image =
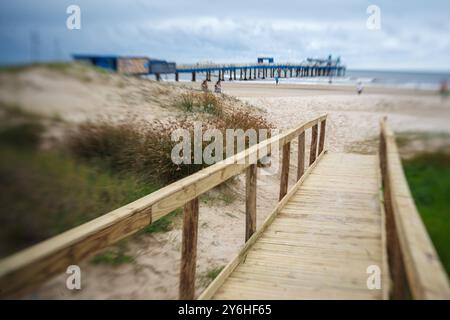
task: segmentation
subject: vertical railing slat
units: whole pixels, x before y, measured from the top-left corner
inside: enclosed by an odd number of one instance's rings
[[[326,119],[324,119],[321,123],[320,128],[320,132],[319,145],[318,154],[321,154],[322,150],[323,152],[325,142],[326,126]]]
[[[304,131],[299,135],[298,140],[298,156],[297,175],[297,181],[303,176],[305,167],[305,133]]]
[[[316,123],[312,128],[311,142],[310,151],[310,156],[309,165],[313,164],[316,158],[317,151],[318,133],[318,126]]]
[[[182,242],[181,263],[180,272],[179,299],[184,300],[192,300],[195,296],[195,281],[196,265],[197,245],[198,223],[199,206],[198,202],[198,198],[194,198],[194,199],[186,203],[184,207],[184,216],[183,223]]]
[[[280,187],[279,200],[280,200],[287,194],[288,182],[289,171],[290,155],[290,142],[287,142],[283,147],[282,158],[281,179],[280,183]]]
[[[256,195],[257,173],[257,164],[251,164],[246,170],[246,226],[245,241],[246,243],[256,230]]]

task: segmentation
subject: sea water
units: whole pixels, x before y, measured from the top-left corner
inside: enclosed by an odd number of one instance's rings
[[[285,83],[290,84],[309,84],[313,85],[318,84],[355,86],[360,82],[365,86],[395,87],[428,90],[438,90],[441,82],[445,80],[450,82],[450,72],[444,72],[440,73],[436,72],[397,71],[354,70],[347,69],[345,76],[337,77],[298,77],[289,78],[280,77],[279,80],[281,84]],[[235,80],[236,82],[255,83],[275,83],[274,77],[265,79],[246,80]],[[180,73],[179,77],[180,81],[191,81],[191,73]],[[197,83],[206,79],[204,74],[198,73],[196,76]],[[162,80],[174,81],[174,75],[162,76]],[[225,81],[229,82],[229,74],[225,74]],[[217,81],[217,75],[212,75],[212,81]],[[239,78],[239,72],[237,72],[237,78]]]

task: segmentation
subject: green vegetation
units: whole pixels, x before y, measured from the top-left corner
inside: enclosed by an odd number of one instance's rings
[[[228,205],[232,203],[236,200],[237,196],[235,192],[230,188],[226,187],[228,183],[233,183],[232,179],[218,186],[214,189],[208,192],[207,192],[200,196],[200,199],[204,204],[209,205],[213,205],[219,203],[217,202],[222,202],[223,204]]]
[[[38,117],[11,107],[2,107],[0,111],[0,119],[4,124],[0,130],[0,201],[0,256],[7,255],[81,224],[157,190],[159,186],[154,183],[145,182],[130,173],[116,173],[106,167],[82,162],[56,150],[40,150],[39,145],[44,128]]]
[[[78,162],[68,157],[52,152],[44,152],[36,150],[21,150],[1,145],[0,154],[0,204],[2,214],[0,218],[1,241],[0,250],[1,256],[47,238],[92,219],[135,200],[156,190],[156,186],[149,185],[130,175],[115,175]]]
[[[93,257],[90,262],[96,265],[101,265],[99,264],[118,266],[127,263],[133,262],[134,258],[127,254],[127,244],[125,240],[121,240],[113,246],[107,249]]]
[[[405,160],[403,164],[408,182],[410,186],[412,193],[425,225],[438,253],[446,271],[450,276],[450,154],[442,152],[423,154],[410,160]]]
[[[212,93],[209,92],[193,93],[190,92],[181,94],[175,102],[175,106],[185,112],[192,112],[196,111],[201,112],[208,113],[212,115],[218,116],[222,115],[223,111],[223,105],[221,99]]]
[[[191,93],[183,93],[182,95],[181,93],[179,100],[176,101],[176,107],[186,112],[193,112],[195,106],[194,95]]]
[[[182,209],[179,208],[164,216],[158,220],[151,224],[141,230],[142,233],[152,233],[165,232],[169,231],[173,229],[174,221],[177,218],[182,216]]]
[[[218,267],[214,267],[208,270],[203,274],[200,277],[200,282],[202,286],[208,286],[220,273],[224,268],[224,266],[220,266]]]

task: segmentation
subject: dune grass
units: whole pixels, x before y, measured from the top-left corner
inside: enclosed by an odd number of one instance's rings
[[[40,143],[45,130],[40,117],[13,107],[1,107],[0,118],[3,124],[0,129],[0,256],[5,256],[81,224],[135,200],[158,189],[160,184],[145,182],[131,173],[122,172],[118,173],[105,166],[83,162],[58,150],[41,150]]]
[[[0,203],[0,232],[1,236],[0,253],[3,256],[81,224],[157,190],[157,186],[144,183],[132,175],[118,175],[78,162],[73,159],[53,152],[24,149],[20,150],[2,145],[0,152]]]
[[[406,176],[419,211],[430,236],[446,271],[450,276],[450,154],[442,152],[436,152],[434,153],[426,153],[409,160],[403,161]]]

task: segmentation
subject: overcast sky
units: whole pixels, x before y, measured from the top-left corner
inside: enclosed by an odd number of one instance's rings
[[[423,70],[450,70],[450,0],[409,1],[389,0],[376,1],[354,0],[333,1],[329,0],[292,1],[278,0],[266,1],[224,0],[220,1],[178,0],[122,0],[51,0],[27,1],[0,1],[0,64],[30,62],[34,56],[42,60],[69,59],[72,53],[89,53],[129,55],[141,55],[170,60],[179,63],[191,63],[201,61],[230,62],[242,62],[255,61],[258,55],[274,56],[277,61],[299,61],[307,57],[341,56],[345,64],[352,69],[400,69]],[[66,9],[71,3],[81,7],[81,30],[68,30],[66,26]],[[381,11],[381,30],[369,30],[366,25],[367,15],[366,10],[370,4],[378,5]]]

